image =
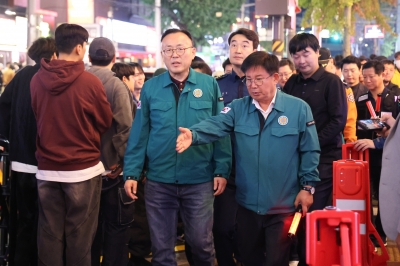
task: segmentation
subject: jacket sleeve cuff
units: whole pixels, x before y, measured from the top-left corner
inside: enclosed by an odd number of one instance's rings
[[[129,180],[133,180],[138,181],[139,179],[139,177],[128,175],[129,176],[124,176],[125,181]]]
[[[302,186],[310,186],[314,187],[318,184],[317,183],[316,181],[301,181],[300,184]]]
[[[214,178],[217,177],[221,177],[227,179],[229,179],[229,175],[226,174],[214,173]]]
[[[380,137],[379,138],[373,139],[373,142],[376,149],[383,149],[383,148],[386,138]]]

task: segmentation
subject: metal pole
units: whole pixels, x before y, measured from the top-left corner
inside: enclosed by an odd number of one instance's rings
[[[161,47],[161,0],[155,0],[155,27],[157,36],[157,40],[159,41],[158,45],[156,47],[156,67],[158,68],[162,67]]]

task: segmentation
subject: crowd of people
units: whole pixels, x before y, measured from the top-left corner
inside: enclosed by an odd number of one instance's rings
[[[225,74],[214,79],[210,67],[197,55],[192,35],[187,30],[171,29],[164,31],[161,40],[162,59],[166,66],[145,82],[145,75],[139,63],[116,63],[116,52],[113,43],[105,37],[95,38],[88,47],[88,33],[83,27],[73,24],[63,24],[57,27],[54,38],[38,38],[28,50],[28,55],[37,64],[22,68],[6,85],[0,100],[0,132],[10,143],[11,176],[17,215],[15,240],[9,250],[9,265],[114,265],[146,265],[163,266],[176,265],[175,250],[179,220],[184,224],[185,252],[190,265],[214,265],[216,259],[219,266],[289,265],[290,261],[299,261],[299,265],[306,265],[306,239],[305,218],[301,221],[296,237],[288,239],[287,234],[295,212],[300,209],[304,218],[307,212],[323,209],[332,203],[333,162],[341,158],[342,143],[354,143],[357,150],[370,149],[370,173],[374,196],[383,200],[374,224],[385,244],[386,233],[400,245],[398,222],[400,218],[385,207],[398,182],[393,180],[394,169],[390,166],[399,150],[387,143],[398,143],[397,118],[400,108],[400,52],[396,53],[394,62],[382,56],[366,58],[331,56],[330,51],[322,47],[314,35],[306,33],[295,34],[288,46],[292,60],[258,51],[259,37],[253,30],[239,28],[228,37],[229,57],[223,64]],[[391,127],[380,132],[364,131],[357,128],[355,121],[372,118],[365,102],[370,101],[375,109],[379,96],[382,100],[381,109],[382,119]],[[83,61],[87,48],[91,67],[86,70]],[[145,259],[151,253],[151,263]]]

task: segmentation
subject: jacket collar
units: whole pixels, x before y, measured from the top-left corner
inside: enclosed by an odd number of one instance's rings
[[[282,98],[284,93],[277,89],[276,93],[276,97],[274,107],[271,109],[274,110],[274,109],[280,112],[284,112],[284,106]],[[257,111],[257,110],[256,106],[252,103],[253,98],[249,97],[248,96],[249,106],[249,113],[251,113]]]
[[[306,80],[311,79],[315,81],[317,81],[321,78],[325,71],[325,70],[326,69],[321,66],[319,66],[319,67],[315,73],[310,77],[306,79],[303,76],[301,72],[297,77],[297,82],[301,82],[302,80]]]
[[[174,84],[170,77],[169,70],[161,75],[160,76],[163,88],[168,87],[172,84]],[[186,85],[188,82],[194,84],[198,83],[196,78],[197,72],[190,68],[189,73],[188,80],[187,78]]]

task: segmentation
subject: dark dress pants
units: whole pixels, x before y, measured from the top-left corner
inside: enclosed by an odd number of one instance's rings
[[[292,241],[288,236],[288,232],[292,221],[294,213],[282,214],[260,215],[239,205],[237,213],[237,232],[238,246],[241,258],[241,262],[246,266],[285,266],[289,265],[289,259],[290,249]]]
[[[127,266],[129,261],[128,252],[129,230],[129,226],[133,219],[134,214],[133,211],[135,209],[129,207],[121,201],[121,195],[125,194],[123,177],[119,175],[118,180],[103,180],[103,190],[101,193],[100,209],[98,226],[94,242],[92,248],[92,266],[100,266],[100,255],[102,254],[103,257],[101,265],[104,266]],[[113,186],[105,186],[106,182],[115,183]],[[130,204],[134,204],[132,199]]]
[[[236,186],[228,185],[225,190],[221,195],[215,197],[214,204],[214,223],[213,228],[215,252],[216,252],[216,258],[219,266],[235,266],[236,264],[233,258],[235,256],[238,260],[238,251],[237,247],[235,231],[236,223],[236,217],[238,206],[235,198],[236,190]]]
[[[323,163],[319,163],[318,169],[321,181],[317,183],[315,189],[315,193],[313,197],[313,205],[309,208],[309,212],[316,210],[323,210],[327,206],[332,204],[332,194],[333,186],[332,188],[333,168],[333,164]],[[302,218],[297,232],[298,242],[299,262],[298,266],[308,265],[306,263],[306,218]]]
[[[128,231],[129,237],[128,248],[131,255],[131,260],[139,260],[149,255],[151,251],[151,246],[150,231],[146,213],[144,190],[144,185],[142,181],[139,181],[137,188],[137,196],[138,198],[135,203],[134,221],[132,222]]]

